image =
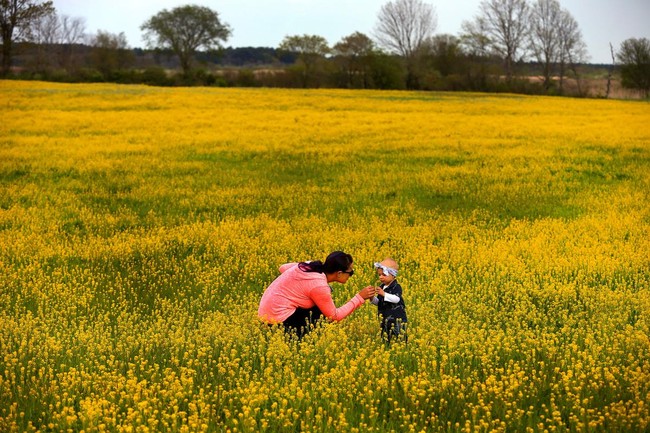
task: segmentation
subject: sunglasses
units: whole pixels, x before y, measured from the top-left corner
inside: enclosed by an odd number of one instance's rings
[[[349,274],[350,277],[354,275],[354,270],[349,270],[351,271],[339,271],[343,273]]]

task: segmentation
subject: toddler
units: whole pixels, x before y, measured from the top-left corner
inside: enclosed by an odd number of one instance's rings
[[[381,320],[381,331],[382,339],[389,344],[393,337],[398,337],[402,334],[405,342],[407,340],[406,331],[406,324],[407,320],[405,304],[402,294],[402,288],[396,279],[398,272],[398,265],[396,261],[391,258],[387,258],[380,262],[374,263],[381,284],[377,289],[377,295],[370,301],[378,307],[378,315]]]

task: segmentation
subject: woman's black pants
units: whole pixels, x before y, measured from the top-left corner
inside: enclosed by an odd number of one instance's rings
[[[286,332],[291,333],[295,333],[299,339],[309,332],[310,328],[313,327],[322,316],[322,313],[318,307],[316,306],[308,309],[297,308],[295,312],[283,322]]]

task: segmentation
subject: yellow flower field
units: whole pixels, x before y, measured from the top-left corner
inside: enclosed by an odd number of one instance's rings
[[[642,432],[650,429],[650,104],[643,102],[478,94],[327,90],[180,88],[0,81],[0,431],[51,432]],[[409,340],[386,347],[380,338],[375,306],[368,303],[343,322],[319,327],[298,343],[257,320],[257,303],[284,262],[318,259],[339,248],[354,255],[356,272],[347,285],[334,285],[334,301],[340,306],[362,287],[377,282],[372,263],[390,255],[398,261],[409,319]]]

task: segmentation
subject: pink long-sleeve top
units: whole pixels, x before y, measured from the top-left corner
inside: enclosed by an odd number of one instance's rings
[[[340,308],[336,308],[331,295],[331,289],[327,281],[326,275],[316,272],[306,272],[299,269],[298,263],[286,263],[279,268],[281,275],[269,285],[262,296],[258,310],[258,316],[264,321],[270,323],[281,323],[293,314],[297,308],[307,309],[317,306],[325,316],[334,321],[339,321],[346,317],[363,304],[364,300],[362,296],[357,294]]]

